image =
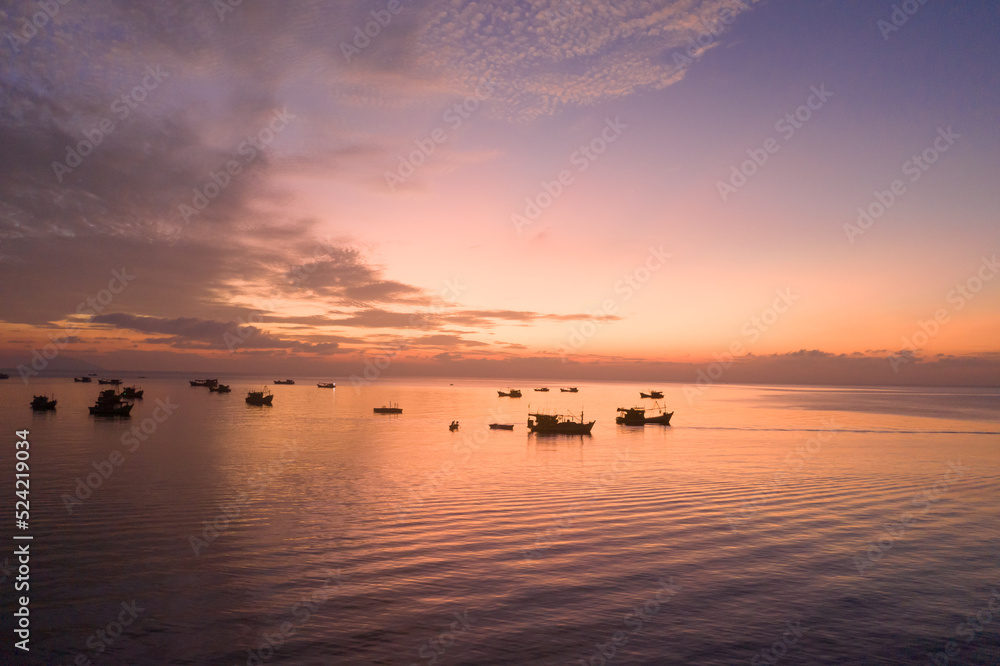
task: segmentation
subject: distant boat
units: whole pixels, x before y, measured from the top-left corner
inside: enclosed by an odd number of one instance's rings
[[[514,426],[513,424],[504,424],[492,423],[494,424],[489,424],[489,428],[492,429],[509,430],[513,430]]]
[[[578,392],[578,388],[576,387],[570,387],[568,388],[560,388],[561,393],[562,392],[567,392],[574,393]]]
[[[650,424],[669,425],[673,412],[667,412],[662,408],[657,411],[661,412],[655,416],[646,416],[646,409],[642,407],[634,407],[632,408],[617,408],[620,415],[616,417],[616,423],[620,425],[633,426],[642,426]]]
[[[120,379],[99,378],[98,382],[99,384],[108,385],[120,385],[123,381]]]
[[[97,376],[97,373],[88,373],[88,376],[93,377]]]
[[[122,390],[122,397],[125,399],[143,399],[144,390],[133,386],[130,387],[124,387]]]
[[[660,391],[650,389],[649,393],[641,392],[640,393],[641,398],[662,399],[665,395]]]
[[[513,397],[511,398],[518,397],[516,398],[522,397],[521,391],[517,389],[508,389],[508,392],[498,391],[499,397]]]
[[[283,380],[274,380],[273,383],[277,385],[291,385],[295,384],[294,380],[290,379],[287,379]]]
[[[91,378],[87,376],[83,376],[79,377],[74,377],[74,382],[89,383],[93,382]]]
[[[537,392],[548,392],[550,389],[547,387],[543,387],[541,388],[534,388],[533,390]]]
[[[459,425],[458,421],[452,421],[452,422],[449,426],[449,431],[454,431],[458,429]]]
[[[40,396],[34,396],[33,400],[30,404],[31,409],[37,411],[54,410],[57,402],[54,398],[50,400],[47,396],[42,395]]]
[[[219,384],[218,385],[209,387],[210,392],[225,393],[231,392],[231,389],[229,385]]]
[[[90,414],[101,416],[129,416],[134,403],[127,403],[123,401],[122,395],[118,393],[113,389],[102,390],[94,406],[89,407]]]
[[[268,389],[265,387],[260,391],[249,390],[246,399],[246,403],[251,405],[260,406],[272,406],[273,396]]]
[[[542,413],[530,413],[527,422],[527,426],[532,433],[545,434],[589,434],[596,421],[587,422],[583,421],[582,411],[578,422],[573,415],[554,415]]]
[[[5,379],[9,378],[9,374],[5,373],[0,373],[0,379]]]
[[[402,413],[402,408],[398,407],[398,403],[394,403],[390,402],[388,406],[377,407],[373,408],[374,413],[383,414],[398,414]]]
[[[189,380],[191,386],[204,387],[210,387],[218,385],[218,379],[203,379],[201,380]]]
[[[336,387],[336,384],[331,382],[332,383],[317,383],[317,387],[322,388],[328,388],[332,389]]]

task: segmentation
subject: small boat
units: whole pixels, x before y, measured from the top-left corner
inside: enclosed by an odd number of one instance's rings
[[[322,388],[327,388],[332,389],[336,387],[336,384],[331,382],[332,383],[317,383],[317,387]]]
[[[673,412],[666,412],[663,408],[659,409],[660,413],[654,416],[646,416],[646,409],[642,407],[634,407],[632,408],[617,408],[620,415],[616,417],[616,423],[620,425],[631,426],[642,426],[650,424],[669,425]]]
[[[295,384],[294,380],[290,379],[287,379],[283,380],[274,380],[273,383],[277,385],[291,385]]]
[[[247,404],[258,406],[272,406],[273,396],[268,389],[265,387],[260,391],[249,390],[246,399]]]
[[[125,399],[143,399],[144,390],[140,389],[135,386],[131,386],[129,387],[124,387],[122,390],[122,397]]]
[[[194,387],[210,387],[218,385],[218,379],[203,379],[201,380],[189,380],[190,385]]]
[[[209,387],[210,392],[225,393],[231,392],[231,389],[229,385],[221,384],[217,384],[219,385]]]
[[[454,431],[458,429],[459,425],[458,421],[452,421],[452,422],[449,426],[449,431]]]
[[[31,409],[37,411],[54,410],[57,402],[54,398],[50,400],[47,396],[42,395],[40,396],[35,395],[30,405]]]
[[[99,384],[106,385],[119,385],[123,382],[121,379],[101,378],[98,381]]]
[[[398,407],[398,403],[394,403],[390,402],[388,406],[377,407],[373,408],[374,413],[383,414],[398,414],[402,413],[402,408]]]
[[[7,379],[9,378],[9,374],[5,373],[0,373],[0,379]]]
[[[513,397],[511,398],[518,397],[516,398],[522,397],[521,391],[517,389],[508,389],[508,392],[498,391],[499,397]]]
[[[654,390],[650,390],[649,393],[642,392],[640,391],[641,398],[662,399],[665,395],[660,391]]]
[[[124,402],[122,395],[118,393],[113,389],[102,390],[94,406],[89,407],[90,414],[100,416],[129,416],[133,403]]]
[[[560,388],[560,391],[563,392],[577,393],[579,388],[575,387],[569,387],[567,388]]]
[[[91,383],[92,381],[91,377],[86,376],[83,376],[79,377],[74,377],[74,382],[87,383]]]
[[[578,422],[573,415],[554,415],[542,413],[530,413],[527,422],[527,426],[532,433],[545,434],[589,434],[596,421],[583,422],[583,413],[581,412]]]
[[[548,392],[550,389],[547,387],[543,387],[541,388],[534,388],[533,390],[537,392]]]
[[[490,429],[509,430],[513,430],[514,426],[513,424],[503,424],[493,423],[488,425]]]

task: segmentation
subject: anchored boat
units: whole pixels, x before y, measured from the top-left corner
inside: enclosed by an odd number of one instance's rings
[[[665,395],[660,391],[650,389],[649,393],[641,392],[640,393],[641,398],[662,399]]]
[[[201,380],[189,380],[190,386],[206,387],[210,387],[218,385],[218,379],[203,379]]]
[[[521,391],[517,389],[508,389],[507,392],[497,390],[499,397],[513,397],[511,398],[518,397],[516,398],[522,397]]]
[[[124,402],[122,395],[118,393],[113,389],[102,390],[94,406],[89,407],[90,414],[98,416],[129,416],[133,403]]]
[[[35,395],[30,405],[31,409],[37,411],[54,410],[57,402],[55,399],[49,399],[48,396],[43,395],[39,396]]]
[[[385,406],[373,408],[374,413],[383,414],[398,414],[402,413],[402,408],[398,407],[398,403],[394,403],[390,402],[388,406]]]
[[[527,426],[532,433],[545,434],[589,434],[596,421],[584,422],[582,411],[578,422],[573,415],[537,413],[530,413],[527,422]]]
[[[246,403],[251,405],[260,406],[272,406],[273,396],[268,389],[265,387],[259,391],[249,390],[246,399]]]
[[[658,408],[659,413],[654,416],[646,416],[647,409],[640,407],[634,407],[632,408],[618,408],[619,416],[616,417],[616,423],[620,425],[633,426],[643,426],[649,424],[669,425],[673,412],[666,412],[663,408]]]

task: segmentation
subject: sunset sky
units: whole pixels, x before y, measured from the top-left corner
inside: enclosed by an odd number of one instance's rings
[[[718,381],[985,384],[1000,382],[1000,242],[1000,5],[994,2],[795,2],[784,0],[421,2],[90,2],[0,4],[0,366],[14,372],[48,344],[60,347],[47,371],[87,362],[109,369],[358,374],[373,360],[391,356],[387,374],[629,378],[691,381],[721,358],[726,363]]]

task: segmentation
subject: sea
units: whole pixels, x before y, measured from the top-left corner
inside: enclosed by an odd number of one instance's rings
[[[1000,664],[1000,389],[757,386],[579,382],[577,393],[561,392],[566,380],[422,379],[383,378],[358,387],[342,377],[296,378],[296,385],[272,385],[273,377],[219,377],[234,390],[222,395],[189,384],[187,375],[125,376],[145,391],[128,418],[92,417],[88,412],[102,386],[56,377],[0,381],[1,470],[7,503],[2,560],[4,664],[399,664],[404,665],[499,664]],[[535,435],[525,428],[529,412],[572,413],[597,422],[589,436]],[[666,394],[659,404],[674,412],[671,426],[616,426],[616,408],[655,404],[639,395],[652,387]],[[246,391],[266,385],[275,397],[269,408],[245,404]],[[33,413],[28,404],[35,393],[56,397],[56,410]],[[398,402],[401,415],[375,415],[373,408]],[[498,396],[510,387],[523,390],[521,399]],[[489,423],[513,423],[513,430],[490,430]]]

